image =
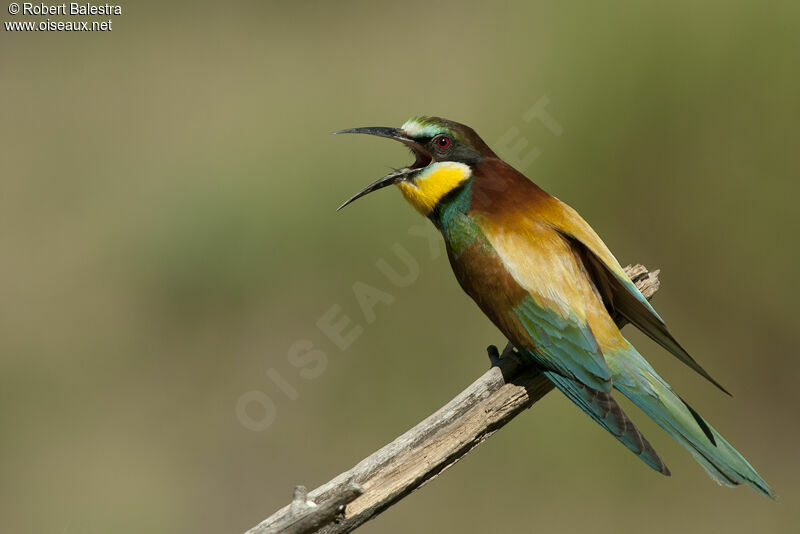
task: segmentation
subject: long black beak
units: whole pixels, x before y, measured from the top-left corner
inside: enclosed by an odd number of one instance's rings
[[[406,168],[395,171],[375,181],[349,199],[336,209],[339,211],[349,204],[362,197],[372,192],[397,183],[417,171],[414,169],[410,169]]]
[[[348,129],[335,132],[333,134],[355,133],[372,135],[389,138],[408,143],[414,143],[414,141],[407,137],[401,129],[388,127],[362,127],[358,128]]]
[[[338,131],[333,134],[354,133],[366,134],[389,138],[400,141],[408,146],[416,153],[420,152],[421,148],[416,141],[406,136],[402,130],[396,128],[384,127],[363,127]],[[420,170],[416,168],[404,168],[395,171],[375,181],[349,199],[340,206],[337,210],[338,211],[362,196],[377,190],[397,183]]]

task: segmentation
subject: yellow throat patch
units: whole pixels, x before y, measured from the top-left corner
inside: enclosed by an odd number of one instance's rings
[[[402,181],[397,184],[406,201],[424,216],[429,215],[441,198],[471,177],[472,172],[469,166],[462,163],[445,161],[431,164],[410,181]]]

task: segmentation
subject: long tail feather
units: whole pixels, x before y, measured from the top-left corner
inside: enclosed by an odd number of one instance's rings
[[[768,497],[775,498],[768,485],[740,453],[732,446],[706,421],[694,410],[688,406],[636,351],[633,347],[605,356],[614,377],[614,386],[654,420],[690,452],[711,477],[720,484],[727,485],[747,484]]]
[[[544,372],[553,383],[561,391],[593,419],[602,426],[646,463],[655,470],[669,477],[670,471],[650,444],[609,393],[592,389],[576,381],[564,377],[554,372]]]

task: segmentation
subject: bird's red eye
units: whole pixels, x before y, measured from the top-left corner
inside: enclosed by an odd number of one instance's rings
[[[436,143],[438,147],[443,149],[448,148],[451,144],[451,140],[449,137],[445,136],[441,136],[436,139]]]

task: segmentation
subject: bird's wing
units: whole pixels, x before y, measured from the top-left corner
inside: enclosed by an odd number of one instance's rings
[[[557,201],[560,205],[559,216],[551,218],[550,222],[556,230],[569,239],[602,297],[606,307],[617,312],[688,366],[726,393],[731,394],[693,359],[671,334],[662,319],[628,277],[620,265],[600,238],[578,214],[567,205]]]
[[[656,452],[610,394],[611,376],[598,341],[605,347],[611,347],[615,337],[624,342],[591,284],[588,274],[565,237],[527,217],[517,217],[513,225],[496,225],[487,217],[478,216],[470,219],[481,230],[461,233],[489,241],[487,246],[473,244],[460,249],[451,258],[457,277],[466,291],[472,296],[522,353],[532,358],[544,368],[545,375],[572,401],[652,468],[666,475],[670,472]],[[456,225],[472,228],[468,221]]]
[[[533,357],[548,368],[553,369],[563,376],[571,378],[579,383],[604,392],[609,391],[611,386],[611,375],[603,356],[593,335],[587,324],[574,314],[565,316],[547,305],[539,303],[535,298],[528,296],[513,310],[525,331],[534,344],[526,347]]]
[[[493,254],[487,254],[486,249],[478,247],[465,253],[454,265],[457,275],[465,288],[495,322],[505,326],[504,332],[515,345],[528,351],[544,367],[596,390],[607,391],[611,388],[611,375],[588,321],[585,305],[587,295],[593,296],[593,290],[584,270],[570,248],[569,243],[554,231],[528,220],[510,228],[506,225],[492,224],[487,218],[479,217],[474,220],[489,244]],[[508,285],[502,288],[491,287],[501,278]],[[513,295],[513,300],[501,295]],[[460,269],[469,271],[459,275]],[[488,265],[489,260],[497,265]]]

